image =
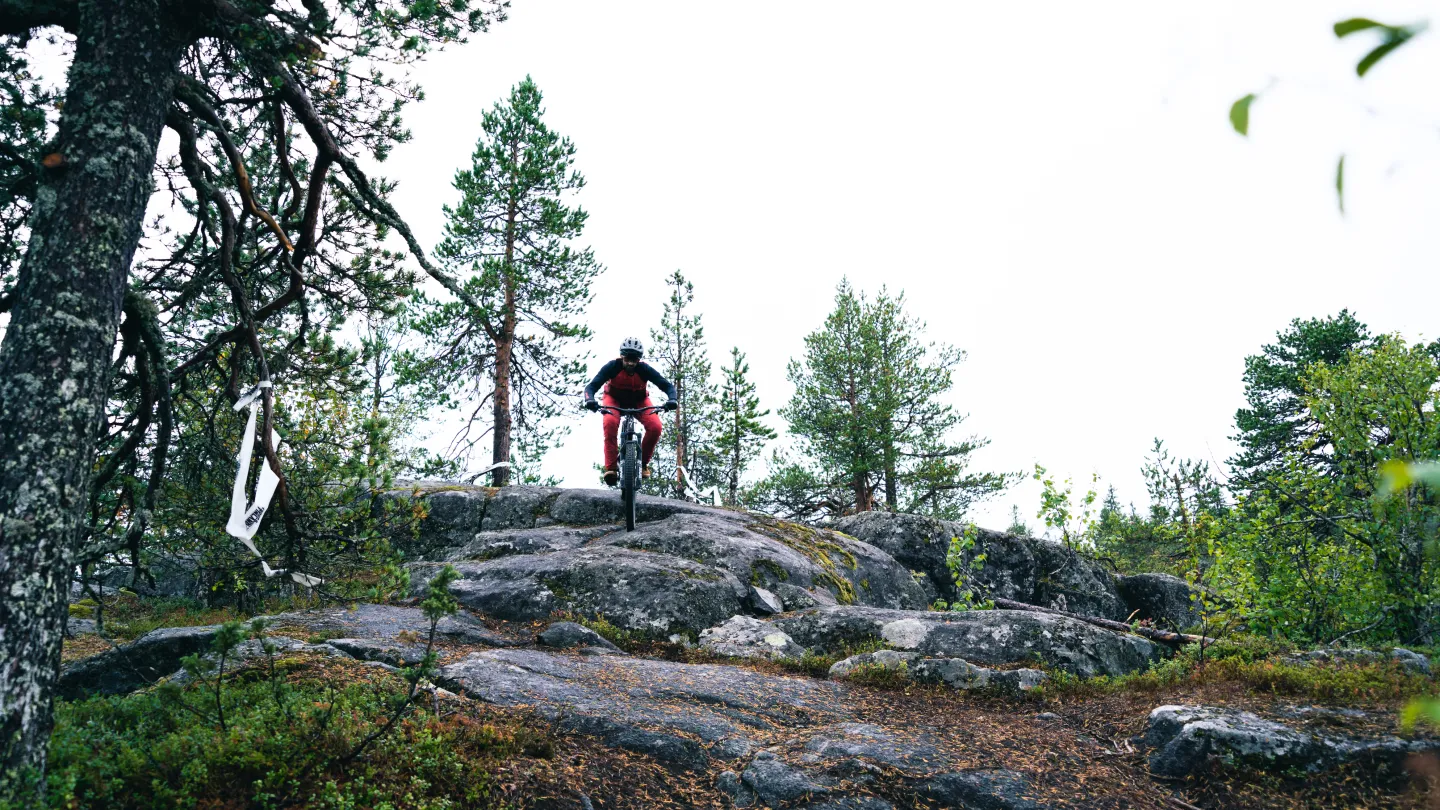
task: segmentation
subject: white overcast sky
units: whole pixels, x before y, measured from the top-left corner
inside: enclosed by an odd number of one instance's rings
[[[1420,36],[1359,81],[1352,68],[1372,41],[1337,41],[1329,26],[1352,15],[1403,23],[1440,16],[1434,2],[1204,3],[607,3],[518,0],[504,24],[428,61],[419,74],[428,98],[407,113],[414,136],[380,171],[401,181],[393,201],[427,245],[438,240],[453,171],[467,163],[484,112],[528,73],[545,94],[548,124],[574,140],[589,185],[577,199],[592,214],[584,238],[605,266],[590,313],[597,363],[628,333],[646,334],[660,316],[666,275],[678,267],[693,281],[715,362],[735,344],[747,352],[764,405],[777,410],[791,395],[784,368],[829,311],[835,285],[845,275],[862,290],[903,290],[932,337],[966,350],[952,397],[971,430],[993,441],[973,458],[977,470],[1030,470],[1036,462],[1082,481],[1097,473],[1127,501],[1146,502],[1139,467],[1155,436],[1181,455],[1222,461],[1230,455],[1233,412],[1242,404],[1242,361],[1296,317],[1319,317],[1348,307],[1375,330],[1435,338],[1440,250],[1440,31]],[[570,485],[590,485],[599,451],[599,425],[582,421],[545,467]],[[1034,526],[1039,486],[1028,481],[972,514],[983,525],[1004,527],[1013,502]],[[1248,140],[1230,130],[1228,105],[1259,90]],[[1338,213],[1333,177],[1338,155],[1347,154],[1347,216]]]
[[[1295,318],[1326,316],[1348,307],[1374,330],[1435,339],[1440,269],[1440,3],[1375,0],[1264,3],[706,3],[515,0],[508,22],[424,62],[417,73],[428,99],[406,111],[413,138],[376,171],[400,182],[392,201],[427,246],[438,242],[454,171],[468,164],[482,115],[528,73],[545,94],[548,124],[574,141],[588,185],[577,200],[592,214],[583,239],[605,266],[590,313],[595,364],[611,356],[625,334],[645,336],[661,315],[665,277],[679,267],[692,281],[717,366],[735,344],[747,352],[763,404],[777,411],[791,396],[784,368],[829,311],[836,282],[846,276],[861,290],[903,290],[932,337],[969,352],[955,377],[954,405],[970,416],[964,427],[993,443],[973,456],[976,470],[1031,470],[1036,463],[1083,483],[1095,472],[1126,501],[1146,502],[1139,467],[1155,436],[1180,455],[1223,462],[1233,452],[1231,420],[1242,398],[1243,361]],[[1437,25],[1357,80],[1352,67],[1374,39],[1335,40],[1331,24],[1352,16]],[[590,416],[544,464],[568,485],[592,485],[600,447],[599,420]],[[1029,480],[971,514],[982,525],[1003,528],[1015,503],[1034,527],[1039,487]],[[1230,130],[1228,106],[1247,92],[1259,92],[1248,140]],[[1337,211],[1333,174],[1340,154],[1346,154],[1346,217]]]
[[[784,368],[829,311],[836,282],[847,276],[858,288],[903,290],[932,337],[969,352],[955,377],[954,404],[969,416],[965,427],[993,442],[973,458],[977,470],[1029,470],[1037,463],[1086,483],[1095,472],[1126,501],[1146,502],[1139,467],[1155,436],[1181,455],[1224,461],[1231,453],[1232,414],[1242,403],[1242,361],[1296,317],[1319,317],[1348,307],[1375,330],[1435,338],[1440,224],[1440,31],[1422,35],[1358,80],[1352,67],[1372,41],[1336,41],[1330,25],[1353,15],[1400,23],[1440,18],[1440,5],[1414,2],[1206,3],[608,3],[516,0],[508,22],[428,61],[418,73],[428,97],[406,115],[414,136],[379,171],[401,182],[393,201],[426,245],[438,241],[453,170],[467,164],[484,112],[528,73],[545,94],[547,123],[574,141],[588,186],[577,199],[592,214],[583,240],[607,268],[594,291],[592,354],[603,361],[627,333],[645,335],[660,315],[666,275],[678,267],[692,280],[716,363],[735,344],[747,352],[764,406],[778,410],[790,396]],[[590,485],[599,451],[598,418],[580,422],[545,467],[571,485]],[[1004,527],[1015,503],[1033,527],[1039,486],[1028,481],[972,514],[983,525]],[[1259,90],[1248,140],[1231,131],[1226,114],[1235,98]],[[1333,174],[1339,154],[1347,154],[1346,217],[1337,211]]]

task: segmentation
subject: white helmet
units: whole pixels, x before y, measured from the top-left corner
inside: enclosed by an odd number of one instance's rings
[[[634,337],[627,337],[622,342],[620,346],[620,354],[623,356],[629,354],[633,354],[636,359],[640,358],[643,354],[643,345],[639,339]]]

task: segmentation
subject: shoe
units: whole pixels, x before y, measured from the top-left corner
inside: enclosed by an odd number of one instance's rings
[[[603,479],[606,485],[610,486],[614,486],[618,484],[619,476],[618,470],[614,468],[606,468],[603,472]]]
[[[651,466],[645,465],[642,470],[642,478],[647,479],[651,478],[652,474]]]

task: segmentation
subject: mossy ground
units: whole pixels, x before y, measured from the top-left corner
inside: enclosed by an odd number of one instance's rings
[[[181,598],[143,598],[127,590],[105,594],[102,612],[105,634],[117,640],[132,640],[152,630],[162,627],[201,626],[247,619],[252,615],[271,614],[320,606],[319,600],[300,597],[268,597],[256,606],[254,611],[243,611],[235,606],[210,606],[196,600]],[[88,598],[70,604],[70,615],[74,618],[87,619],[94,618],[96,603]]]
[[[784,544],[815,562],[823,570],[815,578],[818,584],[830,586],[835,592],[837,601],[841,604],[856,604],[857,598],[851,578],[843,573],[839,566],[844,564],[853,572],[858,570],[858,562],[854,555],[840,544],[828,539],[823,531],[802,524],[766,517],[759,517],[751,528]]]
[[[605,747],[585,736],[556,731],[545,719],[456,697],[424,702],[385,742],[353,764],[335,765],[332,756],[378,725],[390,700],[405,686],[397,677],[353,661],[295,656],[280,669],[297,697],[289,715],[275,707],[269,681],[258,671],[240,676],[228,692],[231,722],[227,732],[171,703],[158,691],[60,704],[52,747],[51,793],[54,807],[238,807],[379,808],[519,807],[580,809],[582,794],[596,807],[722,807],[713,782],[725,761],[706,772],[678,773],[644,756]],[[1033,693],[955,692],[944,686],[914,684],[892,672],[863,673],[851,679],[847,702],[858,721],[878,723],[901,733],[937,733],[965,767],[1017,769],[1032,777],[1041,800],[1055,807],[1238,810],[1242,808],[1426,808],[1440,778],[1440,761],[1421,760],[1404,767],[1353,766],[1301,777],[1215,768],[1177,781],[1152,777],[1137,741],[1152,708],[1168,703],[1228,706],[1293,723],[1286,709],[1313,704],[1364,709],[1368,716],[1322,730],[1334,733],[1397,734],[1399,711],[1411,698],[1440,692],[1436,679],[1406,673],[1393,663],[1297,665],[1283,661],[1288,645],[1239,635],[1210,648],[1203,659],[1192,648],[1146,672],[1120,678],[1079,680],[1052,673],[1051,683]],[[881,645],[792,661],[738,661],[661,639],[626,632],[601,620],[572,616],[633,654],[697,664],[741,664],[770,677],[825,677],[834,661]],[[168,623],[211,623],[225,617],[190,606],[136,604],[124,618],[134,629]],[[84,636],[67,642],[67,656],[83,651]],[[334,718],[322,728],[313,718],[333,709]]]
[[[192,688],[182,699],[160,688],[128,695],[58,703],[47,778],[49,807],[136,810],[155,808],[313,808],[317,810],[447,810],[459,808],[581,808],[580,796],[593,796],[599,807],[640,809],[666,805],[654,797],[673,797],[669,806],[720,807],[708,774],[678,774],[645,757],[603,746],[591,738],[557,731],[550,722],[527,711],[501,708],[458,697],[419,700],[407,718],[353,762],[342,761],[358,742],[380,727],[407,685],[397,676],[359,662],[312,655],[292,655],[278,660],[276,668],[289,698],[282,703],[275,699],[275,684],[262,666],[234,672],[223,690],[227,721],[223,732],[211,716],[203,716],[212,697]]]

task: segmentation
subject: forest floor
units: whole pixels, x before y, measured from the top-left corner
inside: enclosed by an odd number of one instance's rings
[[[1295,724],[1295,708],[1315,705],[1364,711],[1347,721],[1345,733],[1397,734],[1401,709],[1414,697],[1439,691],[1432,679],[1408,675],[1389,665],[1288,666],[1275,657],[1236,656],[1109,681],[1056,678],[1043,689],[1018,695],[958,691],[897,679],[845,684],[842,703],[847,720],[895,731],[923,729],[927,743],[943,750],[949,767],[1023,772],[1031,784],[1026,797],[1044,807],[1237,810],[1247,808],[1421,808],[1440,806],[1440,762],[1420,758],[1396,767],[1344,766],[1315,774],[1275,775],[1216,765],[1182,779],[1151,775],[1140,739],[1151,709],[1168,704],[1224,706]],[[412,714],[358,765],[327,760],[305,775],[356,801],[388,800],[395,809],[470,806],[582,809],[735,806],[718,784],[722,773],[737,766],[718,757],[702,768],[684,768],[558,723],[543,707],[482,700],[457,688],[420,701]],[[165,724],[128,730],[121,749],[104,723],[119,723],[129,700],[141,714],[165,713],[166,699],[153,689],[128,696],[77,701],[60,711],[51,770],[72,780],[65,803],[73,807],[152,807],[145,785],[171,784],[201,808],[253,807],[242,786],[264,781],[255,775],[300,767],[259,742],[250,756],[212,754],[213,748],[184,749],[209,760],[203,780],[182,772],[179,765],[133,755],[133,750],[181,750],[171,736],[196,737],[211,720],[183,720],[197,711],[178,712]],[[710,673],[721,670],[756,689],[758,703],[775,683],[832,684],[813,677],[828,668],[827,661],[785,664],[724,659],[680,646],[620,640],[631,655],[602,661],[660,662]],[[286,656],[283,677],[313,706],[329,708],[351,686],[393,696],[406,688],[399,676],[353,660],[302,652]],[[275,733],[276,717],[263,717],[265,675],[254,670],[239,676],[231,693],[237,717],[255,702],[255,734]],[[312,747],[337,734],[353,741],[380,723],[378,709],[368,724],[302,731],[309,720],[290,718],[286,734],[298,734]],[[940,807],[888,789],[887,774],[846,796],[868,796],[896,807]],[[169,610],[164,617],[140,617],[138,607],[128,619],[131,630],[158,622],[181,624],[222,618],[211,612]],[[535,633],[545,626],[485,621],[492,631],[532,650]],[[66,640],[65,660],[77,660],[112,646],[95,635]],[[442,665],[496,650],[493,646],[446,642],[441,645]],[[297,807],[341,807],[321,791],[292,797]],[[683,694],[672,698],[678,714],[714,710]],[[602,659],[545,651],[559,662],[593,665]],[[111,780],[105,805],[85,773]],[[229,739],[242,749],[247,743],[235,736],[246,721],[232,718]],[[756,745],[784,749],[786,742],[756,734]],[[96,771],[97,756],[116,760]],[[353,783],[368,780],[363,792]]]

